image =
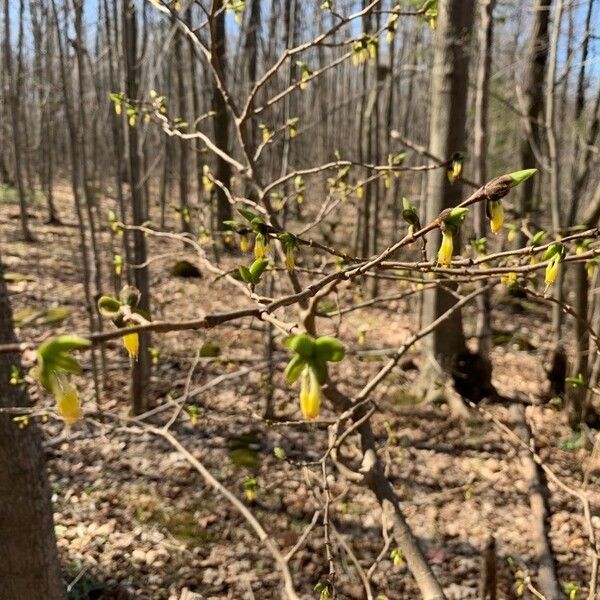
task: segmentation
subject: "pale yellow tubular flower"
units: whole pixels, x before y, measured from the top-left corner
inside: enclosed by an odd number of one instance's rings
[[[302,374],[300,394],[300,407],[304,420],[313,420],[318,418],[319,414],[321,399],[321,390],[320,385],[313,371],[307,365]]]
[[[546,268],[545,275],[545,281],[546,289],[552,285],[555,281],[559,271],[560,259],[560,255],[556,254],[549,262]]]
[[[290,247],[288,247],[285,251],[285,261],[286,269],[290,272],[294,271],[295,267],[295,259],[294,248]]]
[[[437,259],[439,264],[443,266],[450,266],[452,261],[453,249],[453,235],[450,231],[446,231],[442,233],[442,242],[439,250]]]
[[[595,273],[596,268],[596,264],[593,262],[588,262],[586,266],[586,270],[587,274],[589,280],[592,280]]]
[[[67,379],[62,377],[56,379],[52,387],[52,390],[56,399],[58,412],[67,425],[71,425],[80,420],[83,416],[78,391]]]
[[[246,234],[242,234],[240,238],[240,248],[241,252],[247,252],[249,249],[249,240],[247,235]]]
[[[129,356],[132,361],[137,360],[139,351],[139,337],[137,333],[131,333],[123,336],[123,344],[128,353]]]
[[[266,248],[262,234],[258,234],[255,238],[254,253],[256,259],[263,258],[266,253]]]
[[[504,224],[504,211],[503,207],[502,202],[498,201],[490,201],[489,206],[489,212],[490,226],[493,233],[497,235],[502,229]]]

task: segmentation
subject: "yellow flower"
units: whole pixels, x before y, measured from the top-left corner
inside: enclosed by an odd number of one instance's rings
[[[511,228],[508,233],[507,236],[507,241],[510,242],[514,241],[516,238],[516,234],[517,236],[516,230]]]
[[[256,259],[262,258],[269,253],[270,248],[268,243],[263,235],[263,234],[258,233],[255,238],[254,253]]]
[[[446,231],[442,233],[442,242],[438,254],[438,263],[443,266],[450,266],[452,261],[453,249],[453,235],[451,231]]]
[[[285,264],[288,271],[290,272],[294,271],[295,267],[295,260],[294,249],[292,246],[288,246],[285,251]]]
[[[506,275],[501,276],[500,280],[502,284],[506,285],[509,289],[510,288],[516,285],[518,280],[518,276],[516,272],[511,272]]]
[[[302,376],[300,394],[300,406],[303,417],[306,420],[318,419],[321,399],[321,392],[320,385],[313,371],[307,366],[303,371]]]
[[[123,344],[127,351],[131,360],[137,360],[138,356],[139,348],[139,337],[137,333],[133,333],[131,334],[127,334],[123,336]]]
[[[494,234],[498,234],[502,229],[504,222],[504,210],[501,201],[490,201],[488,204],[488,216],[490,221],[490,225],[491,229]]]
[[[58,412],[67,425],[71,425],[81,419],[83,415],[81,408],[79,396],[76,388],[65,378],[61,377],[57,377],[54,382],[52,389],[56,399]]]
[[[461,175],[462,171],[462,159],[456,159],[452,161],[450,168],[447,170],[447,174],[449,182],[452,183]]]
[[[386,171],[383,176],[384,184],[385,189],[391,189],[392,181],[392,172],[390,171]]]
[[[545,284],[547,288],[553,284],[558,274],[560,261],[560,254],[556,253],[550,260],[546,268],[545,275]]]
[[[591,261],[587,263],[586,268],[587,276],[590,281],[593,277],[595,273],[596,268],[596,264],[592,261]]]
[[[247,252],[249,249],[249,240],[247,235],[246,234],[242,234],[240,238],[240,248],[241,252]]]
[[[203,171],[202,182],[204,189],[207,193],[211,193],[214,187],[214,183],[210,176],[210,169],[207,165],[203,165]]]

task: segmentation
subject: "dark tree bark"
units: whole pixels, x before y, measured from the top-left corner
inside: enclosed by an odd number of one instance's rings
[[[131,99],[137,99],[139,91],[139,64],[137,52],[137,29],[135,0],[124,0],[122,7],[122,39],[125,68],[126,96]],[[141,226],[146,219],[142,189],[142,172],[140,162],[137,123],[127,128],[128,156],[128,178],[132,209],[132,222],[134,226]],[[146,408],[145,392],[150,371],[148,348],[149,344],[149,335],[143,332],[139,337],[139,351],[138,360],[133,363],[132,376],[132,402],[134,414],[141,414]],[[139,308],[149,311],[149,280],[147,265],[142,268],[136,268],[134,274],[135,285],[140,293]],[[147,257],[146,240],[143,232],[136,230],[133,234],[133,259],[136,265],[146,264]]]
[[[19,111],[18,85],[13,76],[10,24],[10,0],[4,0],[4,68],[6,73],[4,91],[5,100],[9,105],[15,168],[15,179],[19,201],[21,222],[21,236],[27,242],[33,241],[33,236],[29,228],[29,220],[27,202],[27,193],[23,176],[22,165],[24,159],[22,145],[22,135]]]
[[[522,137],[520,147],[520,169],[532,168],[537,165],[535,149],[540,152],[542,138],[540,133],[543,114],[544,82],[549,43],[548,34],[552,0],[536,0],[534,8],[534,17],[529,44],[528,68],[524,93],[526,128],[526,134]],[[520,185],[517,191],[521,215],[524,219],[530,214],[534,205],[534,192],[536,183],[534,178],[530,178]],[[525,234],[521,234],[519,243],[523,246],[526,242]]]
[[[475,117],[474,138],[474,178],[477,183],[487,181],[488,118],[489,80],[491,67],[493,32],[493,15],[495,0],[480,0],[479,47],[479,61],[476,78]],[[490,292],[486,291],[478,299],[477,329],[478,351],[483,356],[490,356],[492,337]],[[485,238],[487,229],[486,210],[485,202],[477,204],[475,223],[476,234],[478,238]]]
[[[190,223],[190,218],[188,201],[189,183],[188,167],[189,161],[189,142],[183,138],[179,138],[179,191],[181,232],[191,232]],[[187,97],[185,77],[185,68],[182,51],[182,39],[183,33],[178,29],[173,21],[175,29],[174,46],[174,55],[177,79],[178,117],[187,121]]]
[[[11,414],[0,414],[0,600],[32,600],[40,597],[49,600],[62,600],[65,596],[55,538],[50,495],[39,429],[33,421],[22,430],[17,426]],[[12,366],[21,367],[19,353],[1,353],[0,358],[0,408],[15,407],[25,407],[30,404],[24,387],[9,384]],[[16,342],[12,324],[12,314],[2,265],[0,260],[0,344]]]
[[[225,12],[223,8],[223,0],[213,0],[212,12],[217,15],[211,20],[213,45],[213,65],[223,79],[225,71],[224,71],[226,47]],[[215,143],[219,149],[225,152],[229,152],[229,124],[230,118],[225,100],[215,82],[213,85],[212,108],[215,114],[213,118]],[[223,221],[231,219],[232,210],[227,197],[220,187],[216,185],[216,197],[217,201],[215,230],[221,230]],[[228,188],[231,176],[231,165],[221,157],[217,156],[216,161],[215,178]]]
[[[470,39],[473,22],[474,0],[442,0],[439,4],[439,25],[435,37],[431,92],[431,116],[429,153],[443,159],[448,159],[456,152],[464,152],[466,144],[465,128],[467,103]],[[429,350],[443,369],[448,370],[454,358],[466,350],[460,311],[456,312],[427,338]],[[444,169],[437,169],[429,172],[427,191],[427,222],[437,217],[442,210],[454,206],[461,200],[461,183],[450,184]],[[456,303],[456,298],[440,286],[424,294],[423,316],[425,324],[432,322]],[[438,248],[441,236],[436,232],[431,248]],[[455,248],[459,248],[458,239],[455,239]]]

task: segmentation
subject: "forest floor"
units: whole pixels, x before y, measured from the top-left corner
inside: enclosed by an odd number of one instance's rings
[[[89,356],[77,381],[88,417],[68,430],[55,418],[42,425],[49,461],[57,537],[72,599],[116,598],[177,599],[184,586],[208,599],[280,599],[281,579],[272,559],[236,511],[212,490],[168,442],[128,422],[129,362],[119,341],[106,345],[107,371],[99,408],[122,419],[102,419],[93,400]],[[467,424],[452,419],[446,406],[417,404],[411,392],[415,371],[396,371],[377,392],[379,410],[372,420],[378,444],[410,525],[419,538],[450,599],[477,598],[481,550],[491,532],[497,539],[500,598],[517,598],[518,586],[511,562],[535,575],[534,533],[527,487],[518,453],[505,434],[480,417]],[[291,460],[317,460],[327,443],[325,431],[312,427],[281,427],[260,419],[265,403],[264,323],[247,320],[204,332],[179,332],[153,337],[161,353],[148,390],[152,405],[172,402],[168,409],[148,422],[163,423],[174,411],[172,399],[181,397],[196,350],[208,342],[219,346],[219,356],[201,359],[192,376],[188,400],[198,411],[184,411],[170,431],[228,488],[243,500],[245,479],[257,479],[257,498],[248,506],[285,551],[293,546],[321,503],[304,471],[274,456],[273,449],[281,446]],[[40,341],[59,332],[85,333],[88,328],[79,263],[78,233],[67,187],[56,190],[62,226],[43,224],[41,206],[32,211],[32,229],[38,242],[26,245],[18,241],[18,205],[0,197],[0,239],[19,339]],[[494,383],[500,393],[528,404],[527,415],[539,453],[564,482],[580,489],[590,450],[574,442],[563,415],[545,404],[544,357],[549,345],[547,308],[531,304],[526,314],[515,312],[500,291],[495,303]],[[205,272],[200,280],[173,277],[169,271],[177,259],[195,257],[178,242],[150,237],[151,275],[153,318],[184,319],[245,304],[227,285]],[[338,331],[353,356],[331,370],[346,390],[358,390],[385,361],[383,356],[356,355],[358,351],[399,346],[414,327],[412,300],[384,310],[373,307],[345,315],[341,323],[319,320],[322,332]],[[551,535],[561,585],[576,584],[580,589],[577,599],[585,598],[591,563],[581,504],[550,481]],[[371,492],[332,479],[332,518],[336,529],[367,569],[383,548],[381,514]],[[302,598],[317,598],[314,586],[327,572],[322,527],[317,526],[290,564]],[[419,598],[414,581],[404,564],[394,566],[388,552],[374,573],[373,589],[391,600]],[[297,390],[286,388],[281,376],[286,355],[278,337],[275,356],[274,399],[277,417],[298,420]],[[335,535],[332,543],[339,556],[337,581],[341,598],[358,599],[366,597],[352,561]],[[29,392],[37,407],[52,409],[52,399],[32,385]],[[511,423],[506,404],[483,403],[502,422]],[[350,304],[360,290],[345,287],[338,296],[342,307]],[[597,479],[589,481],[593,515],[600,507]],[[112,257],[105,254],[102,263],[104,281],[110,281]],[[232,376],[215,387],[200,388],[224,373]],[[24,353],[24,369],[33,366],[34,351]],[[393,293],[397,284],[386,282],[379,293]],[[108,248],[109,228],[103,223],[104,243]],[[419,364],[418,346],[409,355]],[[324,406],[323,417],[333,416]]]

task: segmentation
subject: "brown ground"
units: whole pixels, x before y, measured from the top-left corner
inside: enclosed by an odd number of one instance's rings
[[[43,428],[47,443],[59,548],[70,581],[76,578],[70,598],[176,598],[186,585],[207,599],[279,599],[280,579],[271,559],[236,512],[204,483],[198,474],[163,440],[127,429],[95,415],[89,363],[78,381],[90,417],[64,432],[61,422],[51,418]],[[530,511],[519,458],[506,437],[485,421],[462,426],[449,419],[447,408],[412,404],[411,395],[412,373],[396,372],[379,390],[381,411],[373,422],[382,453],[389,460],[389,474],[414,532],[419,536],[450,598],[476,598],[480,549],[490,531],[497,535],[501,598],[515,598],[515,578],[507,564],[508,556],[535,574]],[[227,382],[190,399],[199,409],[195,426],[185,413],[173,430],[183,444],[198,456],[217,478],[243,499],[245,477],[256,476],[259,488],[253,512],[284,549],[291,548],[319,505],[303,471],[273,457],[273,447],[282,446],[293,460],[317,459],[326,442],[323,430],[271,427],[257,417],[265,403],[263,371]],[[21,340],[40,340],[60,332],[85,333],[87,326],[80,275],[75,220],[66,188],[57,194],[65,226],[46,226],[39,217],[31,221],[38,243],[29,246],[17,241],[17,206],[6,199],[0,205],[0,239]],[[568,485],[581,486],[588,449],[565,450],[560,443],[572,437],[562,415],[540,404],[545,388],[542,363],[547,345],[545,310],[516,315],[498,299],[495,327],[509,335],[493,350],[494,382],[500,393],[536,404],[527,410],[542,457]],[[151,383],[152,402],[164,402],[168,394],[181,395],[194,350],[208,340],[220,344],[221,358],[202,360],[193,378],[192,389],[225,372],[234,372],[262,359],[262,323],[247,321],[206,332],[167,334],[154,339],[162,354]],[[202,280],[173,278],[168,272],[177,257],[195,258],[177,243],[152,239],[151,255],[169,255],[151,264],[155,318],[192,318],[201,310],[231,308],[245,303],[225,282],[214,282],[208,273]],[[579,504],[551,483],[551,537],[558,561],[561,584],[573,582],[582,588],[577,598],[585,598],[591,560]],[[366,568],[382,548],[380,512],[369,491],[333,480],[333,521]],[[398,346],[412,327],[412,303],[403,303],[390,311],[374,309],[349,314],[342,323],[340,336],[352,350]],[[316,598],[313,587],[326,572],[322,528],[316,528],[292,564],[297,587],[308,598]],[[109,370],[101,408],[126,417],[128,413],[128,362],[119,342],[107,346]],[[418,598],[414,582],[404,565],[395,567],[387,556],[376,571],[373,590],[392,599]],[[383,358],[352,358],[331,369],[348,390],[357,390],[383,362]],[[285,355],[278,340],[275,401],[278,416],[299,419],[295,390],[286,389],[281,377]],[[339,590],[344,599],[365,597],[351,560],[334,540],[340,559],[337,563]],[[29,391],[37,407],[52,407],[52,400],[32,384]],[[509,420],[506,406],[486,405],[502,421]],[[340,293],[342,306],[352,301],[354,289]],[[365,345],[357,344],[359,328],[368,328]],[[596,513],[600,500],[595,481],[591,489]],[[321,320],[322,332],[332,332],[334,324]],[[111,260],[107,254],[103,262],[106,282]],[[25,353],[26,367],[32,366],[34,353]],[[380,292],[391,293],[394,288],[388,283]],[[66,307],[65,311],[46,312],[51,307]]]

